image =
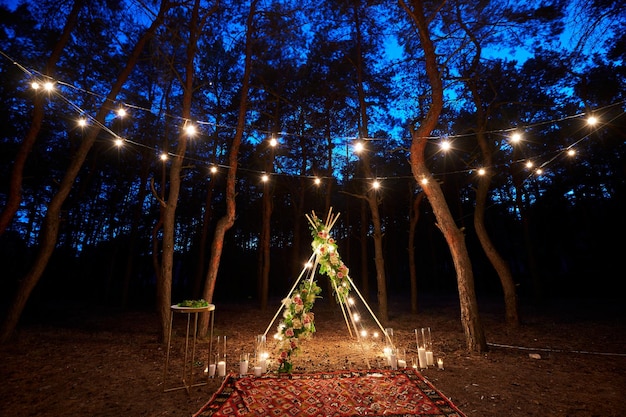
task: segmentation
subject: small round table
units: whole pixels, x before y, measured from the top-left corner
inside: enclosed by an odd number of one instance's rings
[[[199,313],[209,312],[210,316],[209,356],[212,350],[214,318],[215,305],[209,303],[207,306],[197,307],[183,307],[176,305],[170,306],[170,320],[168,336],[167,349],[163,378],[164,393],[165,392],[181,389],[186,389],[188,393],[190,387],[205,385],[207,382],[193,384],[193,369],[195,361],[196,346],[197,340],[197,331],[198,317]],[[174,313],[187,314],[187,324],[185,342],[185,347],[183,364],[182,379],[183,385],[172,388],[167,388],[167,377],[169,365],[171,341]],[[193,335],[191,360],[188,362],[188,352],[190,331],[191,317],[192,313],[194,317]],[[187,366],[189,363],[189,372],[187,372]]]

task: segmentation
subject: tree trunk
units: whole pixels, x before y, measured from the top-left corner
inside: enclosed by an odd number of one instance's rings
[[[410,277],[410,286],[411,312],[416,315],[418,311],[418,302],[417,298],[418,294],[417,283],[417,271],[415,257],[415,235],[420,213],[419,210],[425,193],[420,192],[415,196],[412,186],[410,190],[412,201],[409,217],[409,223],[408,252],[408,257]]]
[[[59,227],[61,220],[62,207],[84,162],[100,131],[98,127],[93,127],[81,142],[68,167],[60,183],[58,191],[52,198],[47,209],[41,232],[41,246],[32,266],[20,283],[15,298],[9,308],[0,333],[0,343],[7,341],[14,331],[30,294],[42,275],[54,250],[58,236]],[[97,114],[95,118],[97,125],[104,125],[106,116],[109,112],[109,103],[115,102],[117,95],[134,67],[146,43],[160,25],[170,4],[168,0],[163,0],[159,13],[147,31],[138,41],[124,68],[113,85]]]
[[[370,210],[373,229],[374,250],[375,250],[374,256],[376,272],[378,310],[378,317],[382,323],[388,323],[388,300],[382,241],[383,236],[379,208],[379,198],[376,189],[371,188],[364,192],[364,197],[367,201]],[[361,125],[360,134],[363,139],[369,137],[366,95],[364,84],[364,62],[362,54],[362,39],[360,21],[358,7],[355,3],[354,8],[354,18],[356,37],[356,61],[357,89],[360,113],[360,117]],[[363,170],[366,178],[372,179],[371,162],[366,148],[361,157]],[[371,187],[371,184],[366,184],[366,187]]]
[[[22,193],[23,172],[27,159],[31,152],[40,131],[44,116],[44,101],[42,95],[37,93],[34,103],[32,118],[30,127],[17,153],[11,172],[8,193],[7,202],[4,209],[0,215],[0,235],[4,234],[20,206]],[[50,56],[46,65],[45,74],[51,76],[65,46],[69,40],[71,33],[78,21],[78,17],[85,0],[76,0],[69,14],[61,35],[54,48]]]
[[[476,194],[476,205],[474,215],[474,224],[478,238],[485,253],[498,275],[503,289],[505,308],[505,319],[507,324],[512,327],[516,327],[520,325],[518,310],[518,302],[514,280],[509,266],[496,249],[486,229],[484,220],[490,180],[492,175],[491,173],[487,173],[479,178],[478,188]],[[487,145],[483,132],[477,135],[483,154],[483,158],[485,162],[485,166],[493,167],[491,152]]]
[[[229,168],[226,183],[226,214],[218,220],[211,249],[211,255],[206,278],[206,283],[202,297],[207,301],[212,302],[222,252],[225,233],[234,225],[236,211],[236,178],[239,150],[245,129],[248,96],[250,85],[250,75],[252,67],[252,48],[254,25],[254,17],[258,0],[252,0],[246,24],[246,39],[244,72],[243,76],[237,126],[229,154]],[[199,333],[202,337],[206,337],[208,333],[209,317],[208,313],[202,313],[199,319]]]
[[[474,281],[471,263],[462,232],[455,224],[439,183],[431,179],[431,174],[426,166],[425,151],[429,136],[436,126],[443,107],[443,85],[437,61],[436,52],[429,33],[422,0],[412,0],[410,9],[403,0],[399,0],[402,6],[410,16],[419,33],[421,44],[426,62],[426,71],[431,88],[430,107],[423,120],[410,130],[412,137],[410,159],[412,172],[416,180],[421,186],[432,207],[440,229],[450,249],[457,276],[457,284],[459,295],[461,315],[461,323],[463,327],[468,350],[482,352],[487,350],[487,344],[479,315],[474,285]]]

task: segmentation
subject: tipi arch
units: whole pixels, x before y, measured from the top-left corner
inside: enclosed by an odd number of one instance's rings
[[[331,231],[340,214],[333,215],[331,207],[325,221],[316,216],[314,210],[310,215],[306,215],[311,230],[312,240],[312,253],[286,297],[282,301],[280,306],[263,334],[265,338],[279,315],[283,311],[282,319],[277,328],[275,338],[277,342],[279,372],[291,372],[293,365],[292,361],[299,351],[301,342],[310,338],[315,332],[314,314],[312,310],[315,301],[321,291],[315,279],[318,268],[320,274],[327,275],[331,283],[335,298],[339,305],[350,336],[355,337],[361,346],[365,336],[358,326],[359,316],[354,310],[354,299],[350,296],[351,290],[355,292],[381,331],[388,344],[393,345],[391,337],[382,325],[350,277],[348,268],[342,261],[338,251],[337,244],[332,236]],[[366,366],[370,368],[369,362],[366,358]]]

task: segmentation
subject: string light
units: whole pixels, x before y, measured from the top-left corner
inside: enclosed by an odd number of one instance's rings
[[[184,128],[185,133],[190,137],[195,135],[196,133],[196,127],[192,124],[187,124]]]
[[[97,96],[100,96],[93,92],[76,87],[69,83],[47,79],[42,85],[40,81],[32,81],[30,84],[34,90],[43,89],[49,92],[54,90],[56,84],[58,84]],[[106,126],[98,124],[103,128],[114,136],[116,145],[120,146],[126,142],[139,146],[148,146],[121,138],[111,131]],[[451,144],[448,138],[468,137],[474,135],[470,134],[463,134],[459,135],[446,135],[444,140],[441,143],[441,147],[444,151],[451,148]],[[124,105],[119,107],[117,111],[117,117],[125,117],[127,113],[124,107],[131,107],[149,112],[149,109],[131,105],[124,103]],[[516,143],[522,141],[522,136],[517,130],[509,136],[512,143]],[[592,115],[587,118],[587,124],[592,127],[597,125],[601,120],[596,116]],[[356,140],[353,147],[355,153],[358,153],[365,149],[362,140]],[[38,71],[29,70],[12,60],[14,64],[21,68],[24,72],[30,76]],[[190,136],[196,133],[196,128],[192,125],[186,125],[185,130]],[[551,123],[582,116],[585,114],[578,114],[561,118]],[[77,105],[60,95],[65,100],[80,112],[84,111]],[[570,156],[574,156],[577,152],[569,147],[565,152]],[[270,140],[270,146],[277,146],[278,142],[273,136]],[[604,109],[614,106],[620,105],[626,102],[623,101],[605,106]],[[79,125],[83,127],[87,125],[87,119],[80,119]],[[548,123],[544,121],[533,124],[529,124],[527,128]],[[387,138],[368,138],[365,140],[390,140]],[[510,129],[504,130],[497,130],[485,133],[495,133],[509,131]],[[426,137],[426,139],[437,139],[441,140],[442,136]],[[197,123],[217,126],[216,124],[209,122],[199,122]],[[300,135],[280,132],[286,136],[302,136]],[[478,170],[480,175],[485,175],[484,167]],[[314,182],[319,185],[322,181],[318,178],[314,178]],[[377,189],[380,185],[377,180],[372,184]],[[424,185],[428,183],[428,180],[424,178],[420,182]],[[167,155],[161,155],[161,160],[168,160]],[[527,167],[532,168],[533,164],[529,160]],[[354,137],[346,137],[345,139],[355,141]],[[270,180],[268,176],[264,176],[264,181]],[[555,158],[553,158],[542,165],[552,162]],[[262,129],[254,128],[257,131],[262,132]],[[586,138],[584,137],[576,142],[577,143]],[[48,78],[48,77],[42,74],[42,78]],[[228,128],[235,129],[234,127],[224,126]],[[167,117],[173,117],[175,116],[164,115]],[[471,167],[468,171],[474,170]],[[212,168],[211,172],[215,172]],[[336,138],[339,140],[343,138]]]
[[[160,158],[162,161],[166,161],[168,159],[168,155],[165,153],[161,153]]]

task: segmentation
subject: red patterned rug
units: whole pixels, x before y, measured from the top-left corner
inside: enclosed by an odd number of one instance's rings
[[[405,370],[349,371],[305,374],[277,375],[268,375],[261,377],[239,377],[233,374],[227,375],[221,387],[212,397],[193,417],[274,416],[289,416],[348,417],[352,416],[453,417],[465,417],[463,413],[418,372],[412,369]]]

